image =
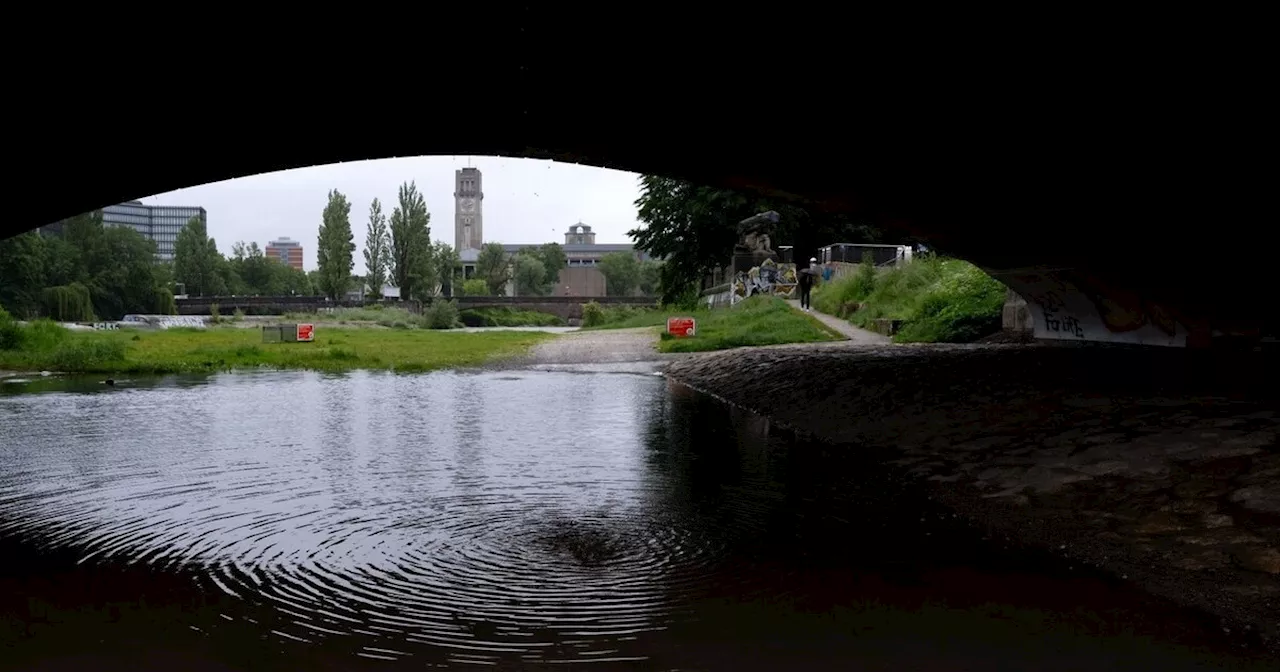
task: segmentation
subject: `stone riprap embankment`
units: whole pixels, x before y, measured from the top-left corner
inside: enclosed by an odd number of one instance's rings
[[[700,355],[667,365],[670,378],[767,416],[798,431],[851,450],[882,449],[907,477],[925,480],[942,501],[1012,541],[1045,548],[1078,562],[1106,569],[1153,592],[1201,608],[1274,648],[1280,631],[1280,388],[1272,382],[1280,369],[1274,356],[1258,354],[1209,355],[1185,350],[1001,345],[959,346],[863,346],[841,343],[746,349]]]

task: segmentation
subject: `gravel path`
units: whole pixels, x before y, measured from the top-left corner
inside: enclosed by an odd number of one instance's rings
[[[827,326],[848,338],[853,344],[862,345],[883,345],[892,343],[892,339],[882,335],[853,325],[845,320],[813,310],[807,314],[817,319]],[[799,300],[787,300],[788,305],[798,311],[802,311]]]
[[[661,361],[672,358],[657,351],[658,334],[651,328],[581,331],[569,333],[536,345],[529,354],[513,363],[525,365],[549,365],[648,362]]]

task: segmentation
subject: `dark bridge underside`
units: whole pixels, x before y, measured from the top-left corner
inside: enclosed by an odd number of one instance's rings
[[[956,65],[956,51],[935,59],[914,51],[921,66],[890,72],[883,58],[874,71],[853,55],[832,61],[738,63],[647,63],[646,69],[620,68],[601,52],[588,70],[580,59],[553,64],[537,55],[559,35],[493,29],[492,39],[524,50],[499,67],[475,63],[476,88],[451,67],[399,73],[390,62],[357,64],[347,49],[336,65],[291,54],[286,75],[267,66],[214,72],[192,64],[175,85],[145,83],[147,100],[188,100],[192,103],[129,105],[116,113],[86,114],[85,91],[124,90],[117,70],[90,73],[98,82],[36,81],[10,99],[41,102],[15,111],[23,119],[13,124],[31,143],[10,148],[10,168],[21,176],[7,204],[6,232],[17,233],[82,210],[196,184],[292,167],[393,156],[469,154],[542,157],[790,194],[819,208],[850,212],[894,231],[921,235],[943,250],[970,259],[1020,288],[1055,276],[1109,301],[1112,310],[1155,311],[1151,323],[1171,318],[1199,334],[1213,329],[1254,330],[1267,326],[1274,275],[1256,229],[1273,225],[1270,209],[1254,207],[1262,189],[1263,138],[1252,133],[1266,88],[1235,70],[1209,68],[1200,55],[1167,50],[1156,65],[1096,56],[1088,63],[1076,52],[1033,61],[1027,51],[1002,51],[989,64]],[[465,105],[448,97],[453,89],[467,92]],[[405,174],[404,179],[443,179],[438,176]],[[403,105],[391,94],[407,90]]]

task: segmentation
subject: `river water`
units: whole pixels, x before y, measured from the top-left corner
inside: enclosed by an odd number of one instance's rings
[[[896,478],[877,455],[799,441],[761,418],[723,406],[636,365],[414,375],[283,372],[125,380],[110,388],[92,380],[44,379],[0,384],[0,642],[13,669],[282,669],[513,668],[580,665],[596,669],[996,669],[1241,669],[1213,624],[1117,582],[1031,551],[1006,548]]]

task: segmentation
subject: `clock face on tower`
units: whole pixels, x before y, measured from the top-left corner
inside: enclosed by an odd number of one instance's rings
[[[475,200],[470,198],[466,198],[461,201],[460,205],[462,212],[466,213],[470,213],[474,212],[475,208]]]

